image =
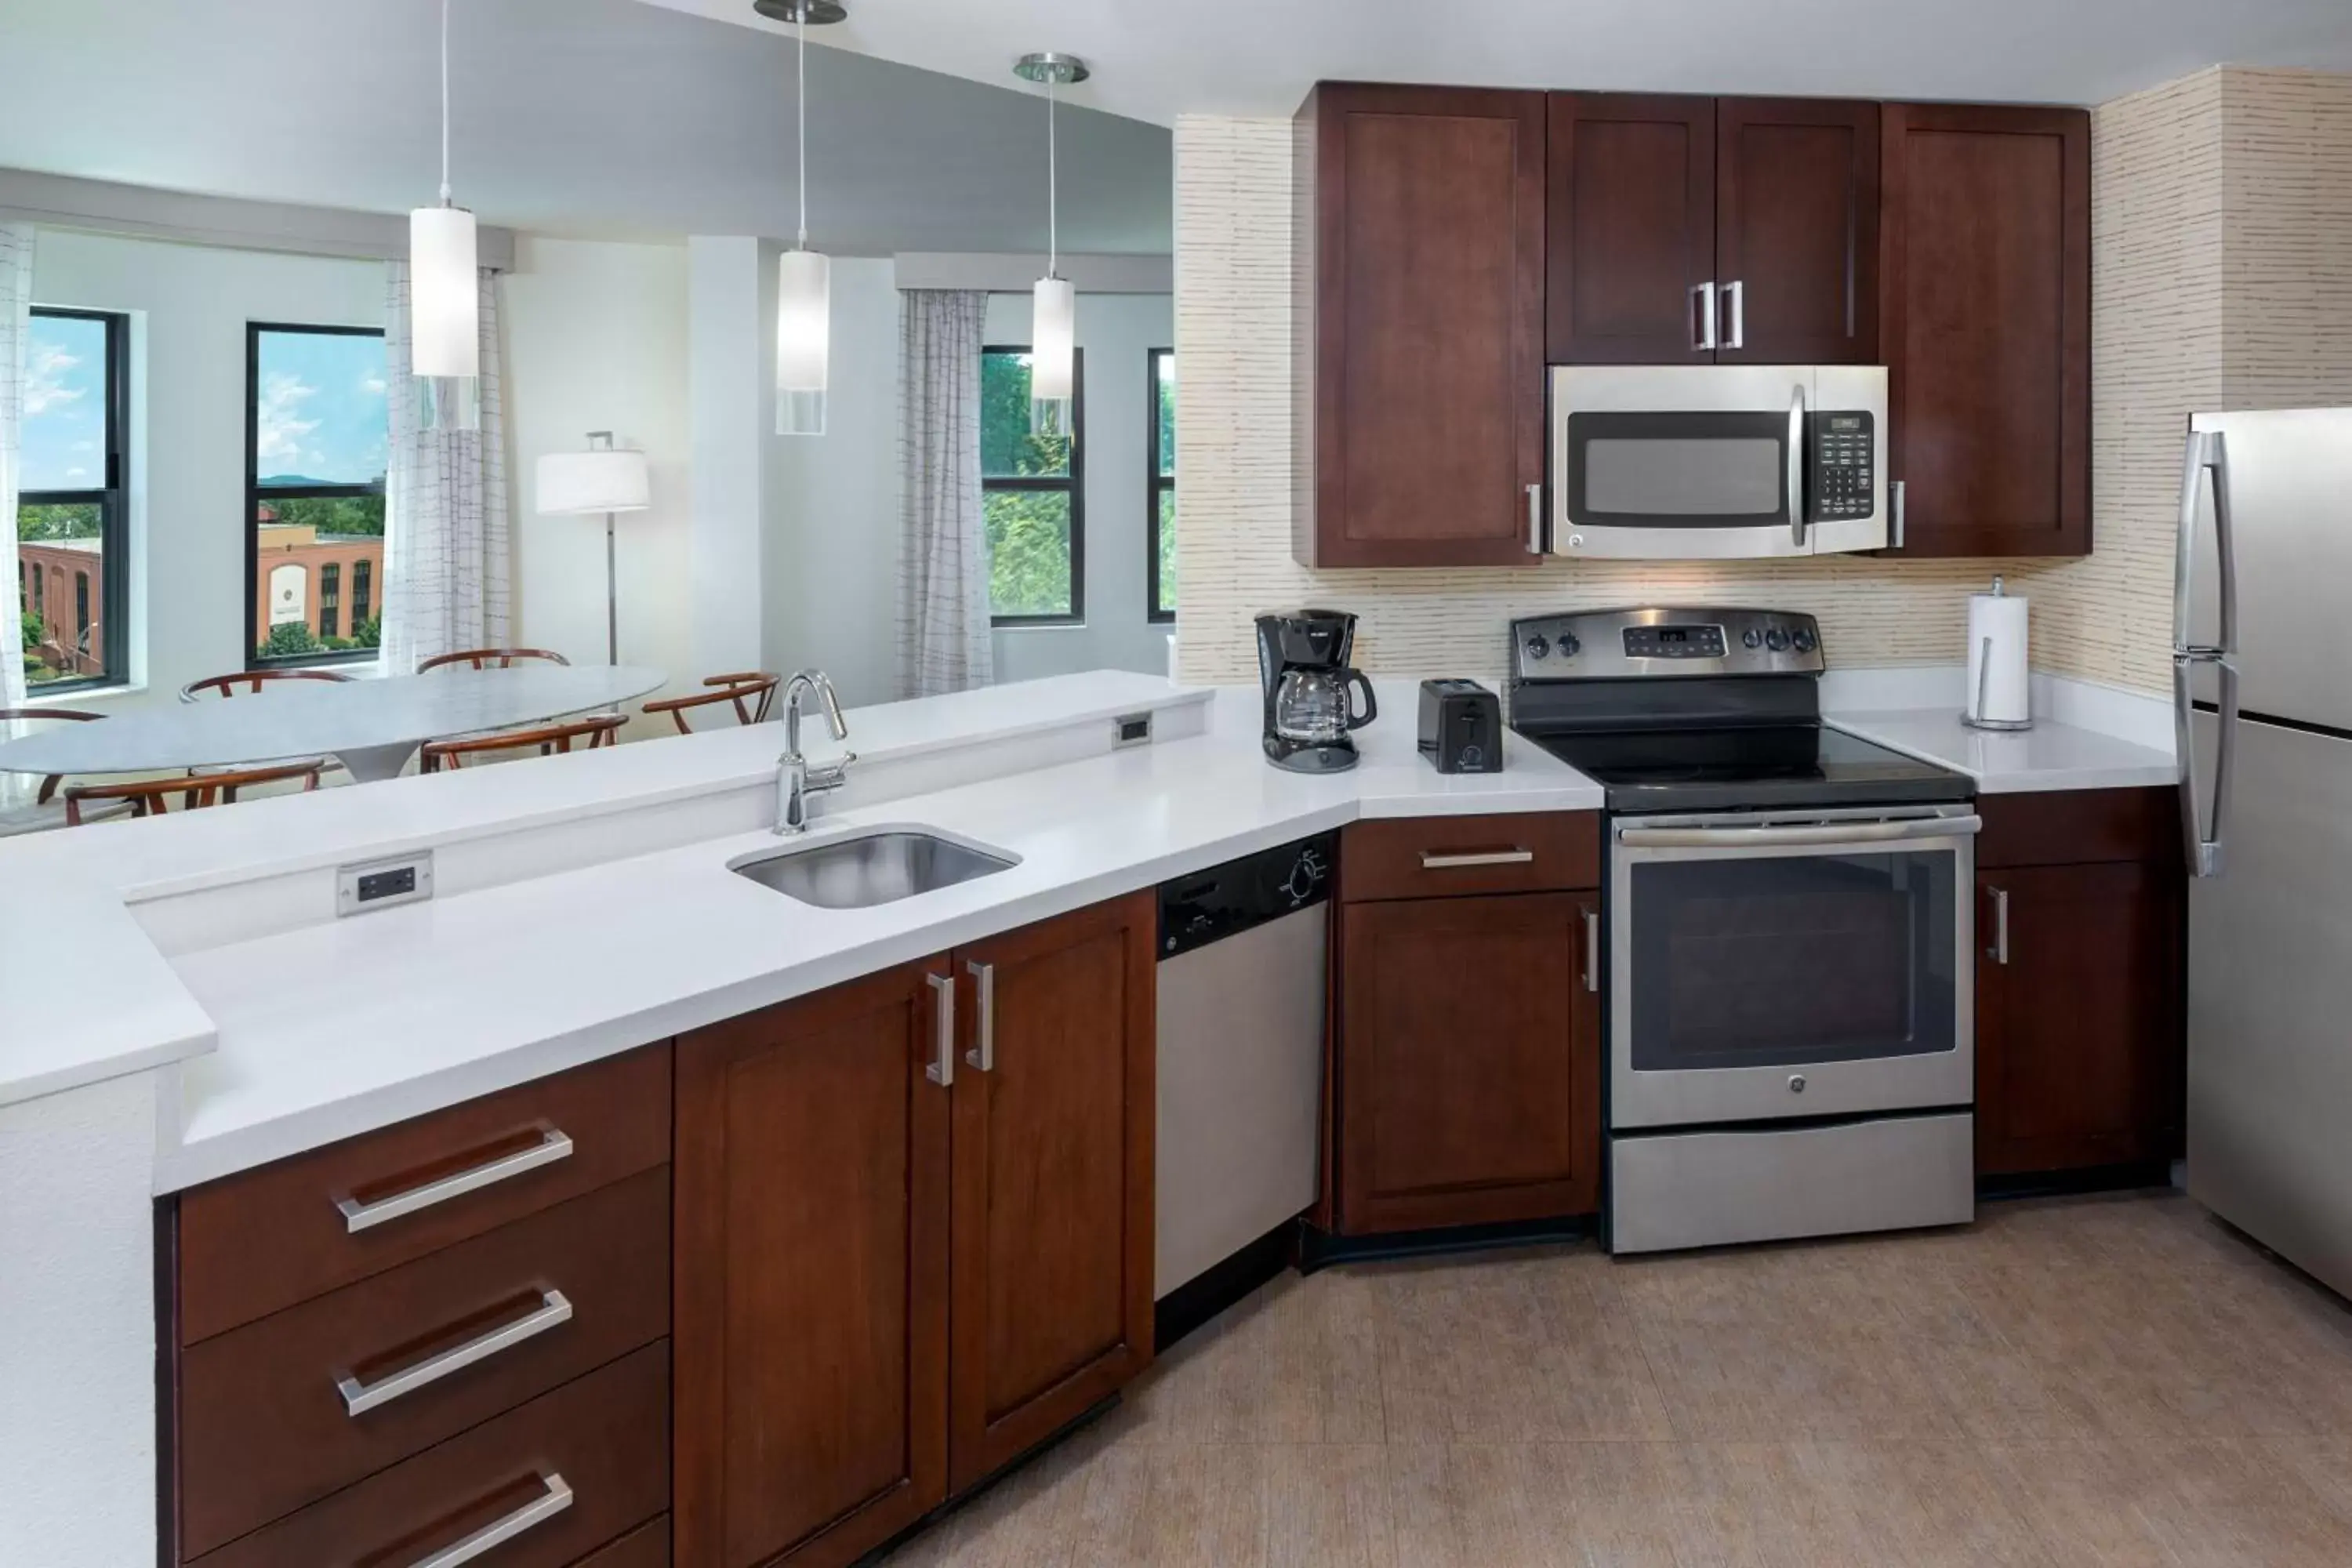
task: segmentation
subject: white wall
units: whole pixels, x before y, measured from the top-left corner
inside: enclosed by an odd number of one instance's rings
[[[577,663],[602,663],[606,656],[606,565],[602,516],[537,516],[536,461],[549,453],[583,448],[590,430],[612,430],[617,445],[647,453],[653,506],[616,518],[620,653],[623,662],[656,666],[670,674],[670,689],[695,685],[701,675],[692,639],[689,527],[693,513],[692,436],[689,415],[688,254],[683,247],[525,238],[519,240],[515,270],[504,281],[508,430],[515,489],[511,520],[516,558],[515,641],[562,652]],[[636,720],[621,732],[625,740],[675,732],[665,717],[656,725]]]
[[[194,679],[243,668],[247,651],[245,571],[246,325],[250,321],[381,327],[385,290],[381,263],[207,247],[42,228],[36,238],[35,302],[132,313],[131,484],[131,677],[146,689],[113,697],[74,694],[72,705],[112,710],[176,700],[177,688]]]

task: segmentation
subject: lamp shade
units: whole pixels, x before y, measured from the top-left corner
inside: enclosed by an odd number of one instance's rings
[[[1032,433],[1041,436],[1066,436],[1072,433],[1070,411],[1075,382],[1075,290],[1070,281],[1050,275],[1036,281],[1034,295],[1031,362]]]
[[[471,211],[445,205],[415,209],[411,214],[410,265],[412,355],[411,374],[427,378],[476,378],[479,368],[479,327],[476,223]]]
[[[783,252],[778,258],[778,331],[776,350],[777,435],[822,435],[824,430],[829,358],[829,260],[824,254],[799,247]]]
[[[541,516],[645,510],[650,504],[649,473],[643,451],[605,449],[550,454],[538,458],[536,472],[537,511]]]

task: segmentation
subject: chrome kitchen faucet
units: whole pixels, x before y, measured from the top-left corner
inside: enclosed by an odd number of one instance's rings
[[[830,679],[822,670],[804,670],[794,673],[785,685],[784,699],[787,749],[779,761],[777,782],[778,816],[773,832],[781,836],[798,836],[808,826],[807,804],[809,795],[837,790],[845,784],[848,766],[856,760],[855,752],[845,752],[838,762],[812,770],[802,753],[800,742],[801,705],[804,696],[813,691],[817,695],[835,739],[846,740],[848,730]]]

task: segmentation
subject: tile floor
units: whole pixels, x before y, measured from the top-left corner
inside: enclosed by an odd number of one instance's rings
[[[2263,1255],[2181,1196],[2158,1193],[1989,1205],[1968,1230],[1612,1262],[1590,1246],[1346,1268],[1276,1281],[1177,1347],[1104,1420],[1029,1465],[886,1560],[889,1568],[1503,1568],[1634,1564],[1662,1568],[1895,1568],[1986,1564],[2063,1568],[2344,1568],[2352,1563],[2352,1310]]]

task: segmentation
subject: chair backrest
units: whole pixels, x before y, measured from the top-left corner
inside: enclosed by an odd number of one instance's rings
[[[352,679],[349,676],[326,668],[262,668],[209,677],[190,682],[181,689],[180,698],[182,701],[194,701],[207,692],[216,692],[224,698],[234,696],[239,689],[250,693],[257,693],[265,683],[284,680],[307,680],[341,683]]]
[[[42,708],[0,709],[0,724],[14,721],[54,721],[74,722],[97,721],[106,715],[84,710]],[[61,781],[61,775],[51,774],[44,778],[37,796],[37,804],[47,805],[55,795]]]
[[[570,753],[574,740],[585,739],[585,750],[614,744],[615,731],[627,721],[627,714],[602,713],[528,729],[496,731],[476,736],[428,742],[421,748],[419,772],[428,773],[459,766],[464,757],[479,753],[516,750],[536,746],[541,755]]]
[[[687,695],[647,701],[641,705],[646,713],[667,712],[681,733],[692,733],[686,716],[688,710],[724,702],[731,703],[740,723],[746,725],[763,722],[769,718],[781,676],[771,672],[751,671],[706,677],[703,687],[717,689]]]
[[[313,761],[228,772],[138,781],[68,786],[65,792],[68,826],[79,826],[82,820],[81,807],[85,802],[127,801],[132,804],[132,817],[166,814],[169,795],[184,795],[183,810],[236,803],[240,788],[301,777],[305,793],[317,789],[323,763]]]
[[[517,660],[538,660],[568,666],[569,660],[561,653],[551,650],[524,647],[492,647],[453,651],[425,658],[417,664],[416,672],[420,674],[436,668],[462,663],[475,669],[488,668],[510,668]]]

